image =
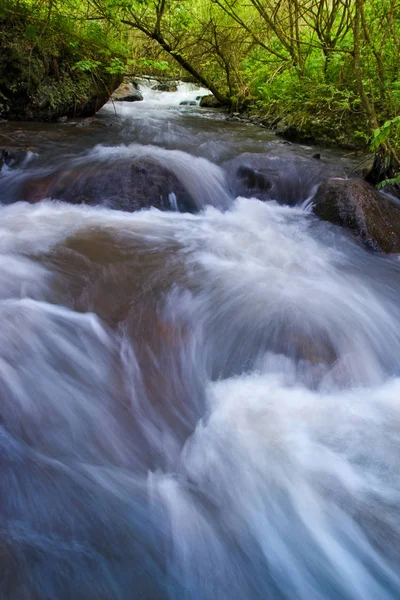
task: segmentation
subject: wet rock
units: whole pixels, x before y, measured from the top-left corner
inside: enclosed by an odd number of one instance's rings
[[[316,186],[334,173],[321,161],[317,161],[311,157],[304,157],[282,149],[278,151],[264,154],[246,153],[226,163],[223,167],[227,173],[233,195],[238,196],[253,197],[263,200],[275,200],[282,204],[294,205],[302,202],[311,196]]]
[[[111,163],[93,162],[84,164],[69,170],[60,170],[44,177],[31,179],[25,183],[21,192],[21,199],[34,203],[44,198],[58,199],[75,204],[103,205],[113,209],[131,212],[152,206],[162,210],[178,210],[182,212],[197,212],[196,203],[183,185],[174,174],[154,160],[146,158],[139,158],[134,160],[120,159]]]
[[[400,201],[400,185],[398,184],[386,184],[381,190],[382,193],[386,196],[388,196],[394,199],[394,201]]]
[[[4,166],[15,168],[19,166],[23,163],[26,158],[29,151],[33,150],[29,148],[0,148],[0,173]]]
[[[352,171],[355,176],[360,177],[364,179],[373,185],[377,183],[371,180],[371,176],[373,172],[374,166],[374,157],[371,155],[369,155],[359,159],[360,161]],[[355,159],[360,153],[355,152],[345,156],[350,156]]]
[[[67,122],[68,121],[68,117],[64,115],[64,116],[59,117],[57,120],[57,122],[63,124]]]
[[[200,102],[200,107],[207,108],[218,108],[222,107],[222,105],[217,99],[214,95],[211,94],[206,96],[201,97]]]
[[[112,125],[112,121],[108,119],[99,118],[95,117],[88,117],[78,122],[76,126],[79,127],[98,127],[102,128],[111,127]]]
[[[181,101],[180,104],[180,106],[197,106],[197,103],[194,101]]]
[[[393,252],[400,252],[400,206],[375,190],[372,186],[362,179],[348,179],[330,178],[320,186],[313,200],[313,212],[322,219],[349,229],[371,249],[388,253]]]
[[[159,83],[154,85],[151,89],[156,91],[165,92],[176,92],[178,88],[177,83],[175,82],[171,82],[167,83]]]
[[[27,81],[22,78],[14,84],[19,89],[15,94],[11,83],[8,89],[3,92],[8,101],[6,107],[0,110],[9,120],[37,121],[56,121],[60,116],[83,117],[94,115],[109,99],[109,90],[115,87],[112,79],[108,78],[105,84],[99,81],[93,81],[84,73],[73,76],[66,75],[62,82],[56,84],[48,79],[46,83],[40,84],[44,86],[40,93],[36,90],[28,91]],[[84,88],[85,93],[78,93]],[[70,90],[76,90],[75,95]],[[44,72],[43,79],[46,76]]]
[[[115,101],[123,101],[128,102],[143,101],[143,96],[139,90],[137,84],[136,86],[132,83],[122,83],[112,95],[111,99]]]
[[[7,152],[5,149],[0,149],[0,173],[3,167],[5,163],[6,165]]]

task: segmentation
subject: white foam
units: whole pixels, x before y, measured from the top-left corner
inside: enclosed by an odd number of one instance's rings
[[[297,599],[396,600],[400,586],[398,571],[400,479],[398,448],[400,424],[400,334],[398,263],[369,253],[301,210],[241,198],[225,213],[211,206],[198,215],[146,211],[130,214],[106,209],[47,202],[31,205],[21,203],[1,208],[0,390],[2,395],[0,441],[6,470],[0,488],[10,526],[0,537],[16,553],[45,557],[46,567],[39,575],[28,559],[22,571],[10,558],[9,567],[32,590],[52,590],[63,564],[68,573],[83,573],[87,587],[108,597],[130,599],[133,585],[144,597],[237,600],[274,597]],[[54,277],[71,277],[67,260],[65,274],[51,257],[70,237],[96,233],[106,233],[122,251],[118,262],[150,258],[155,252],[166,260],[149,263],[149,273],[140,270],[141,300],[134,293],[135,270],[123,271],[123,292],[118,277],[112,278],[115,302],[126,303],[139,323],[141,304],[156,306],[151,316],[161,335],[154,347],[144,337],[132,341],[128,322],[111,330],[96,314],[74,311],[74,287],[69,288],[65,307],[51,286]],[[90,592],[73,578],[56,583],[66,596],[84,600]],[[106,252],[100,269],[84,273],[91,283],[118,272],[111,256],[108,265]],[[287,335],[294,345],[310,338],[316,346],[299,358],[282,341]],[[125,147],[94,150],[99,156],[132,152]],[[176,263],[179,276],[171,282],[164,269]],[[156,286],[149,283],[161,283],[162,293],[154,298]],[[327,344],[334,357],[322,351]]]

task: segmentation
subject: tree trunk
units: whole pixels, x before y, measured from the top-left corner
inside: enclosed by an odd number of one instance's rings
[[[370,124],[371,130],[378,129],[378,123],[374,105],[370,101],[365,90],[364,84],[362,79],[361,66],[360,35],[360,25],[362,9],[362,4],[364,0],[356,0],[356,8],[354,20],[354,68],[356,81],[360,98]]]
[[[196,69],[178,52],[173,49],[166,41],[157,27],[153,30],[151,30],[141,23],[125,19],[121,19],[121,22],[141,31],[147,36],[155,41],[184,69],[195,78],[195,80],[211,91],[221,105],[230,106],[230,99],[219,91],[214,84],[209,81]]]

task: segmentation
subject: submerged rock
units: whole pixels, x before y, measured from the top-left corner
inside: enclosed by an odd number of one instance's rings
[[[8,150],[6,149],[0,149],[0,172],[5,164],[8,164],[9,157],[10,155]]]
[[[226,117],[227,122],[228,121],[239,122],[246,122],[245,120],[236,115],[230,115]]]
[[[195,101],[191,101],[185,100],[180,102],[180,106],[197,106],[197,102]]]
[[[100,118],[96,117],[88,117],[84,119],[83,119],[76,124],[76,127],[82,127],[86,128],[87,127],[104,128],[111,127],[113,124],[111,120],[109,119]]]
[[[28,153],[34,149],[28,148],[0,148],[0,173],[4,166],[11,167],[11,168],[20,166],[24,161],[27,157]]]
[[[313,200],[313,212],[322,219],[349,229],[370,248],[374,250],[380,250],[387,253],[394,252],[400,252],[400,206],[375,190],[372,186],[362,179],[348,179],[330,178],[320,186]]]
[[[325,165],[321,160],[315,160],[315,158],[300,156],[288,151],[281,150],[263,154],[245,153],[223,165],[227,173],[233,195],[238,196],[253,197],[263,200],[274,200],[281,204],[296,205],[308,199],[317,185],[333,174],[330,168]]]
[[[103,205],[109,208],[131,212],[144,208],[155,207],[161,210],[178,210],[182,212],[197,212],[196,203],[184,186],[173,173],[156,161],[148,158],[140,158],[133,161],[124,159],[108,163],[94,162],[83,164],[68,170],[59,170],[50,175],[26,181],[20,193],[22,199],[32,203],[39,201],[44,198],[49,198],[61,200],[75,204]]]
[[[153,85],[151,89],[156,91],[165,92],[176,92],[178,88],[177,83],[175,82],[170,82],[166,83],[160,83]]]
[[[136,84],[130,83],[122,83],[115,91],[110,98],[115,101],[123,101],[128,102],[143,101],[143,97]]]

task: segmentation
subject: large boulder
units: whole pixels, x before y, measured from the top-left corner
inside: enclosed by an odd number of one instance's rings
[[[400,206],[375,190],[372,186],[362,179],[349,179],[331,178],[319,186],[313,201],[313,212],[322,219],[349,229],[371,249],[388,253],[393,252],[400,252]]]
[[[104,163],[97,161],[82,164],[68,169],[55,171],[51,174],[26,180],[19,193],[19,199],[34,203],[46,198],[58,199],[75,204],[103,205],[109,208],[131,212],[152,206],[162,210],[178,210],[182,212],[193,212],[197,210],[196,203],[184,186],[173,173],[155,160],[148,158],[120,159],[112,162]]]
[[[142,101],[143,97],[137,86],[131,83],[122,83],[114,92],[111,97],[112,100],[117,101],[133,102],[138,101]]]
[[[224,164],[223,167],[227,174],[233,196],[254,197],[264,201],[269,200],[274,200],[282,204],[295,205],[303,202],[311,196],[317,185],[333,174],[330,168],[321,161],[315,158],[297,155],[290,151],[274,150],[269,153],[245,153]]]

